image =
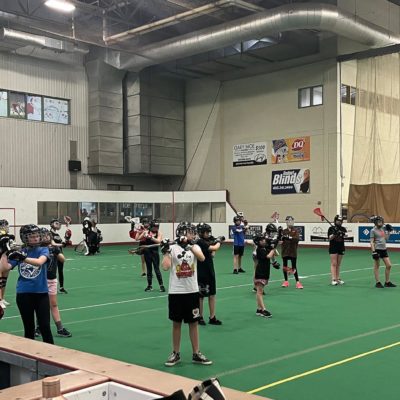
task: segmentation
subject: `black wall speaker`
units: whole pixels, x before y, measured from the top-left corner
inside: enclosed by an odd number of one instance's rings
[[[68,163],[68,168],[70,172],[74,172],[81,171],[81,161],[73,160],[69,160]]]

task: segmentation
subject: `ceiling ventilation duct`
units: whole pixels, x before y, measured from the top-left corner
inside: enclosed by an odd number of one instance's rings
[[[45,36],[36,35],[7,28],[2,27],[4,28],[0,28],[0,41],[16,43],[21,44],[23,46],[29,45],[43,49],[49,49],[61,53],[78,53],[83,55],[88,53],[90,51],[88,49],[78,46],[71,42],[56,39]]]
[[[147,67],[205,52],[233,45],[238,42],[262,38],[275,33],[303,29],[312,29],[330,32],[334,33],[370,47],[381,47],[400,43],[400,36],[345,11],[340,10],[335,6],[317,3],[310,3],[306,4],[293,4],[287,5],[239,19],[226,23],[167,40],[135,50],[136,55],[110,50],[106,51],[105,61],[116,68],[134,71],[139,71]]]

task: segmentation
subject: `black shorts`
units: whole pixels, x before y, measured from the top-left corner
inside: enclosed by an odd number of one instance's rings
[[[376,249],[376,251],[378,254],[380,259],[381,259],[389,257],[386,249],[384,250],[382,250]]]
[[[198,321],[200,319],[199,298],[199,292],[195,293],[169,294],[168,297],[169,319],[175,322],[182,322],[182,320],[186,323],[190,323]]]
[[[329,249],[329,254],[345,255],[345,248],[343,247],[334,246],[330,246]]]
[[[200,295],[202,298],[216,295],[216,283],[215,276],[208,276],[210,277],[206,277],[198,278],[198,283],[199,287]]]
[[[238,246],[234,245],[233,254],[236,255],[243,256],[244,252],[244,246]]]

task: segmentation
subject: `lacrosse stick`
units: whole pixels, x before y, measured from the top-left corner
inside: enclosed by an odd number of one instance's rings
[[[324,215],[321,209],[319,208],[315,208],[313,211],[314,215],[315,214],[321,218],[321,221],[325,221],[331,225],[332,226],[334,226]]]

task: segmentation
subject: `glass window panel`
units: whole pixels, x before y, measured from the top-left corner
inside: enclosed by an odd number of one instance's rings
[[[117,223],[117,203],[99,203],[99,207],[100,212],[99,221],[101,224],[108,223]]]
[[[58,202],[38,202],[38,224],[41,225],[49,225],[51,219],[58,218]],[[32,224],[35,221],[31,221]]]
[[[311,92],[310,88],[299,89],[299,108],[308,107],[311,105]]]
[[[154,206],[154,210],[155,210],[154,214],[154,218],[158,219],[161,222],[165,222],[163,223],[169,222],[173,222],[172,218],[173,214],[173,208],[171,203],[155,203]]]
[[[11,92],[9,94],[9,116],[13,118],[21,119],[25,119],[26,116],[25,111],[25,94],[21,93]]]
[[[6,91],[0,91],[0,117],[7,117],[8,115],[8,92]]]
[[[69,101],[61,99],[43,97],[44,121],[46,122],[50,122],[62,124],[69,124]]]
[[[82,222],[86,216],[93,220],[97,223],[98,222],[97,207],[97,203],[95,202],[83,202],[81,203],[80,204],[80,222]]]
[[[225,223],[226,221],[226,203],[211,203],[211,210],[212,216],[211,214],[212,219],[211,220],[212,222]]]
[[[350,87],[350,104],[354,105],[356,104],[357,90],[355,87]]]
[[[312,104],[313,106],[322,105],[323,103],[323,87],[321,86],[317,86],[312,88],[313,92],[313,97]]]
[[[204,222],[209,223],[211,220],[211,210],[210,203],[193,203],[193,221],[198,223],[200,222]]]
[[[175,203],[175,222],[179,222],[186,221],[192,222],[193,214],[193,204],[191,203]]]
[[[79,223],[79,203],[75,202],[59,202],[59,217],[60,221],[63,221],[63,216],[68,216],[72,219],[71,224],[75,224]]]
[[[134,206],[134,217],[144,217],[153,218],[153,203],[135,203]]]
[[[119,185],[115,184],[107,184],[107,190],[119,190]]]
[[[119,215],[118,222],[121,223],[127,223],[127,221],[125,219],[126,216],[134,216],[134,204],[132,203],[119,203]]]
[[[26,109],[27,119],[29,120],[38,121],[42,121],[42,98],[43,97],[39,96],[26,95]]]
[[[119,185],[119,190],[122,191],[133,191],[133,186],[131,185]]]

